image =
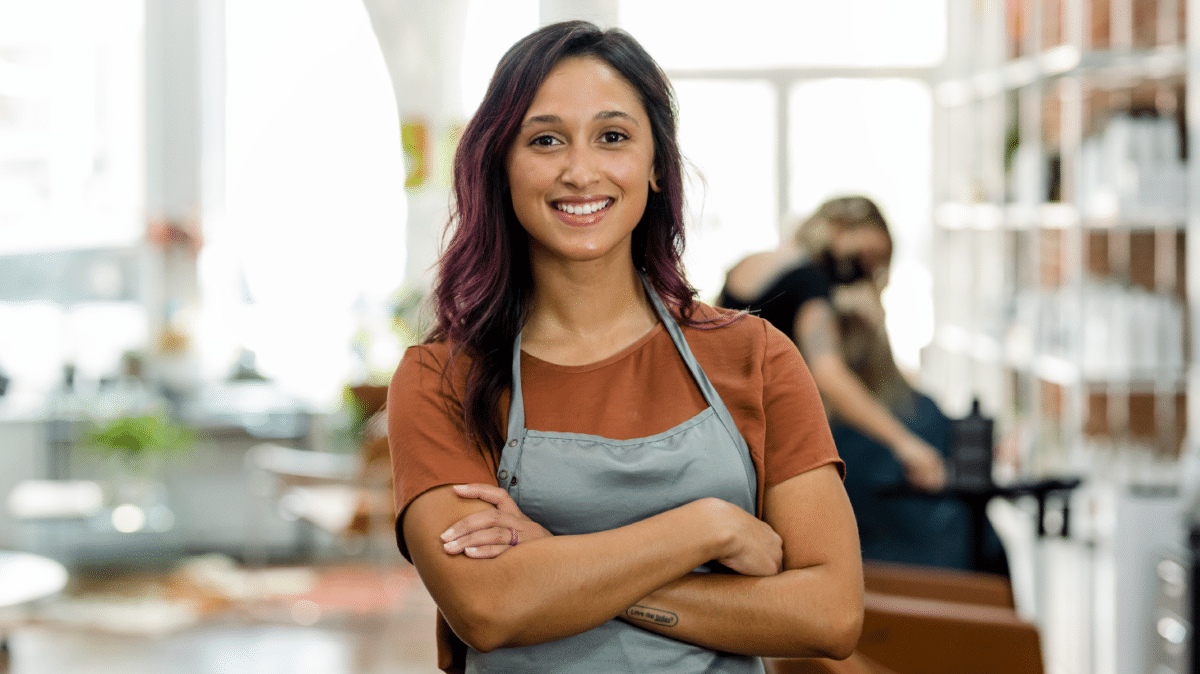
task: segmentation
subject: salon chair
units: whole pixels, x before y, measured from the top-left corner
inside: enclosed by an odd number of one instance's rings
[[[386,386],[357,386],[349,391],[365,420],[359,439],[359,452],[355,454],[323,453],[297,449],[271,443],[261,443],[247,454],[247,464],[272,476],[272,491],[282,515],[314,526],[338,538],[346,551],[363,547],[369,538],[386,539],[388,548],[393,544],[394,509],[390,480],[391,476],[386,434]],[[311,554],[312,540],[303,540],[302,555]]]
[[[1007,579],[988,574],[896,564],[864,563],[864,628],[854,655],[842,662],[823,659],[767,659],[767,671],[771,674],[954,674],[965,672],[976,674],[1043,674],[1040,639],[1036,626],[1020,618],[1015,611],[1012,592]]]

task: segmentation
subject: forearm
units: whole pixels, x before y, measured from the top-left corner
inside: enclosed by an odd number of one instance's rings
[[[784,571],[779,575],[759,578],[725,574],[690,574],[651,593],[624,611],[621,617],[628,622],[663,635],[715,650],[767,657],[847,657],[857,640],[862,618],[862,589],[845,582],[833,582],[822,566]]]
[[[794,327],[797,343],[816,385],[825,399],[842,419],[895,451],[898,446],[912,441],[913,437],[906,427],[885,407],[879,403],[854,372],[846,365],[839,346],[841,339],[832,307],[825,300],[816,299],[806,302],[798,311]]]
[[[783,537],[784,572],[759,578],[724,574],[690,574],[670,583],[636,602],[642,608],[624,612],[624,619],[657,632],[712,649],[763,656],[844,658],[852,651],[859,637],[863,612],[863,585],[860,553],[853,513],[836,469],[830,464],[791,478],[767,490],[764,500],[764,521]],[[674,619],[663,622],[654,619],[656,612]]]
[[[551,537],[522,544],[494,559],[474,559],[445,553],[438,544],[414,543],[420,534],[409,531],[406,517],[406,536],[418,569],[450,625],[466,642],[479,650],[535,644],[567,637],[591,629],[614,617],[633,602],[717,556],[724,542],[713,532],[704,509],[725,507],[705,499],[618,529],[584,535]],[[425,573],[438,567],[440,573]]]
[[[912,434],[888,409],[878,402],[857,377],[839,358],[827,357],[809,365],[817,386],[841,419],[888,447],[894,447],[907,439]]]

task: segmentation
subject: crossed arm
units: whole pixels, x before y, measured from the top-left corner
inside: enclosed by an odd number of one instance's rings
[[[403,532],[415,565],[453,630],[469,645],[481,651],[547,642],[577,634],[617,617],[672,637],[716,650],[764,656],[845,658],[852,652],[862,626],[861,560],[853,514],[835,468],[829,464],[796,476],[766,491],[762,521],[718,499],[701,499],[628,526],[586,535],[550,536],[522,515],[499,488],[438,486],[416,498],[404,513]],[[721,561],[739,574],[693,574],[692,569],[711,560]],[[519,529],[521,543],[507,548],[511,528]]]

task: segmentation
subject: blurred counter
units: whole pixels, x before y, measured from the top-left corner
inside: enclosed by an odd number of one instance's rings
[[[265,440],[303,450],[336,451],[329,439],[330,415],[313,413],[292,396],[265,381],[213,383],[176,402],[181,422],[194,431],[195,441],[188,450],[162,454],[149,464],[144,476],[132,476],[117,462],[81,446],[90,422],[79,410],[96,406],[78,401],[0,398],[0,547],[40,553],[68,564],[157,565],[188,555],[217,551],[244,559],[288,558],[312,551],[317,533],[305,524],[283,518],[273,495],[271,478],[246,462],[247,452]],[[105,508],[82,517],[20,518],[2,504],[18,485],[27,480],[91,480],[103,487]],[[145,483],[147,510],[132,532],[114,513],[131,481]]]

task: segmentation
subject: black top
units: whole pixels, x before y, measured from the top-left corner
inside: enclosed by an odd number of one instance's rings
[[[803,304],[813,299],[831,300],[832,282],[821,264],[815,260],[811,260],[782,274],[758,296],[748,301],[732,296],[727,288],[723,288],[717,302],[719,306],[730,309],[751,311],[770,323],[796,342],[794,331],[796,318]]]

